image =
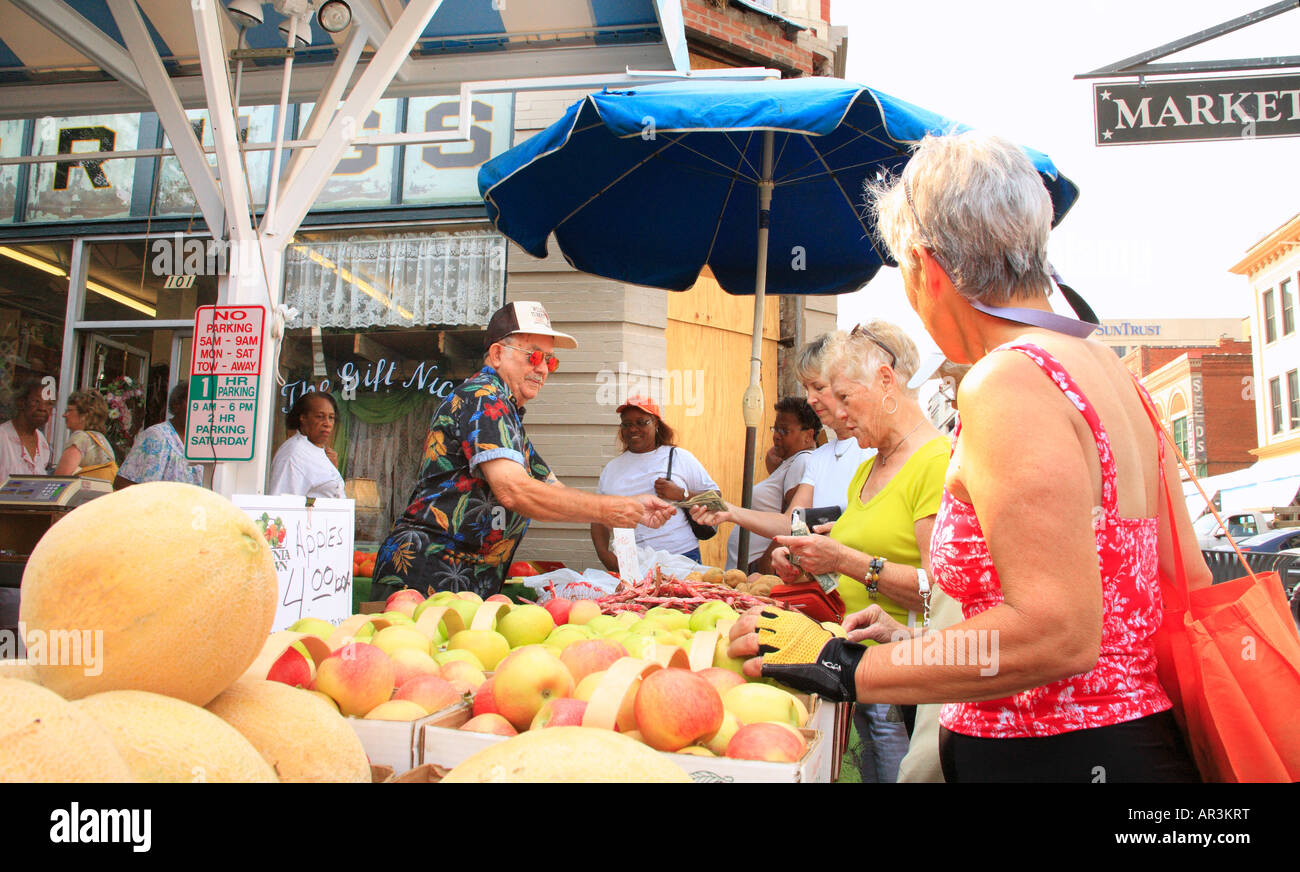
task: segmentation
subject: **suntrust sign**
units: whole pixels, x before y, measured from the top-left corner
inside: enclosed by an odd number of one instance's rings
[[[1267,138],[1300,135],[1300,74],[1238,78],[1190,79],[1150,82],[1144,84],[1108,82],[1094,85],[1094,110],[1097,146],[1160,142]]]
[[[1145,324],[1124,321],[1117,323],[1103,323],[1096,328],[1095,335],[1110,337],[1160,337],[1161,324]]]

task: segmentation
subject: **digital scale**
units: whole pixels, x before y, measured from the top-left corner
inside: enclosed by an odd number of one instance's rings
[[[112,491],[111,483],[104,480],[67,476],[10,475],[0,486],[0,506],[9,508],[74,507]]]

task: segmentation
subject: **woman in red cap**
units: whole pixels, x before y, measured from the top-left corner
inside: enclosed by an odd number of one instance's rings
[[[662,499],[671,501],[684,499],[691,493],[720,489],[692,453],[673,444],[675,439],[673,431],[663,419],[659,406],[652,400],[643,396],[631,396],[617,410],[621,418],[619,438],[625,450],[606,465],[599,479],[596,493],[625,496],[653,492]],[[658,529],[639,525],[635,528],[637,545],[684,556],[699,562],[700,554],[698,540],[684,512],[679,511]],[[593,543],[601,561],[609,571],[617,571],[617,561],[610,546],[611,528],[594,522],[591,526]]]

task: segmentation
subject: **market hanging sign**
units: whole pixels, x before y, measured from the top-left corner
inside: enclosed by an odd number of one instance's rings
[[[247,461],[253,458],[254,441],[265,312],[264,306],[201,306],[196,309],[186,429],[186,458],[192,460],[225,461]]]
[[[1168,80],[1142,84],[1108,82],[1094,85],[1094,113],[1097,145],[1107,145],[1265,138],[1300,136],[1300,75]]]

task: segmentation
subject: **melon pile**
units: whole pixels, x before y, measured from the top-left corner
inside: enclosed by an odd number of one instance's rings
[[[308,693],[279,683],[243,678],[265,644],[276,612],[277,582],[270,549],[252,520],[225,498],[197,486],[147,482],[98,498],[65,515],[37,544],[24,572],[20,620],[25,627],[30,662],[0,668],[0,782],[123,782],[370,781],[369,763],[358,739],[337,711]],[[62,640],[59,657],[53,641],[38,658],[32,648],[39,640]]]

